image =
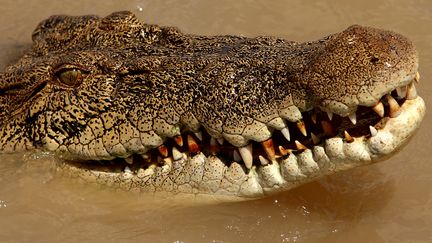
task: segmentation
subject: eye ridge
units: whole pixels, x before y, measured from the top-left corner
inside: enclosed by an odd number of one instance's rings
[[[59,82],[65,85],[74,87],[79,85],[82,83],[83,77],[83,71],[77,68],[65,68],[56,72],[56,76]]]

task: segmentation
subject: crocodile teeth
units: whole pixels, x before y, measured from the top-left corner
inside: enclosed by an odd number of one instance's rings
[[[183,139],[181,135],[177,136],[176,137],[175,135],[174,140],[178,146],[182,147],[183,145]]]
[[[420,80],[420,76],[419,72],[417,72],[414,79],[416,83],[419,83]]]
[[[409,85],[408,83],[407,90],[406,99],[409,100],[415,99],[417,96],[417,92],[415,86],[413,82],[412,81]]]
[[[330,121],[331,121],[333,117],[333,113],[331,112],[327,112],[327,115]]]
[[[144,154],[140,154],[141,158],[144,158],[142,159],[147,160],[151,158],[150,154],[148,153]]]
[[[390,108],[389,115],[392,118],[399,116],[401,112],[400,109],[400,107],[396,100],[390,95],[387,95],[387,100]]]
[[[319,143],[319,139],[315,134],[311,132],[311,137],[314,144],[318,144]]]
[[[288,127],[286,127],[282,129],[281,132],[285,138],[289,141],[290,141],[290,133]]]
[[[329,122],[325,121],[321,121],[321,124],[325,135],[329,136],[333,136],[334,135],[334,131],[332,126]]]
[[[196,137],[197,138],[201,141],[203,140],[202,133],[200,130],[199,132],[195,132],[194,134]]]
[[[290,152],[289,150],[284,148],[283,146],[279,146],[278,148],[281,155],[284,156],[288,155]]]
[[[220,148],[219,150],[219,146],[215,138],[213,137],[211,137],[210,141],[210,145],[209,149],[212,154],[217,154],[215,153],[219,152]]]
[[[399,98],[405,98],[406,94],[406,86],[402,87],[397,87],[396,90],[397,94]]]
[[[131,170],[127,165],[124,169],[124,173],[128,174],[132,174],[132,171]]]
[[[316,113],[313,113],[311,116],[311,120],[315,125],[317,122],[317,117]]]
[[[125,162],[131,165],[132,163],[133,165],[133,158],[131,155],[130,157],[124,158]]]
[[[375,127],[371,126],[369,126],[370,132],[372,137],[376,135],[378,132]]]
[[[348,116],[351,122],[351,123],[355,125],[357,121],[356,116],[356,114],[354,113],[352,114],[351,114]]]
[[[220,145],[223,145],[224,143],[224,138],[222,137],[220,138],[217,139],[217,140]]]
[[[261,164],[262,165],[264,166],[269,164],[271,162],[262,156],[260,154],[259,157],[258,157]]]
[[[267,155],[270,160],[274,160],[275,158],[275,152],[273,144],[273,140],[271,138],[265,141],[261,142],[261,144]]]
[[[345,140],[349,143],[354,142],[354,139],[345,129],[344,134]]]
[[[175,160],[179,160],[183,157],[180,151],[175,147],[173,147],[172,150],[173,159]]]
[[[239,152],[236,150],[234,150],[233,155],[233,157],[234,161],[239,162],[242,160],[240,154],[239,156]]]
[[[248,145],[239,148],[239,152],[244,162],[246,167],[249,169],[253,168],[252,167],[253,160],[252,149],[252,144],[248,144]]]
[[[163,159],[163,164],[166,165],[172,165],[173,159],[169,157]]]
[[[383,103],[380,101],[373,107],[372,108],[380,117],[384,117],[384,112],[385,112]]]
[[[305,136],[307,136],[306,126],[305,125],[304,121],[299,121],[298,123],[297,121],[297,126],[301,133]]]
[[[160,145],[158,148],[159,153],[164,157],[166,157],[164,158],[168,157],[168,150],[166,146],[164,145]]]
[[[308,148],[306,146],[301,143],[297,140],[295,140],[295,144],[297,149],[300,150],[305,150]]]
[[[193,153],[197,153],[201,150],[200,149],[194,138],[193,138],[191,134],[188,134],[187,136],[187,140],[188,148],[189,152]]]

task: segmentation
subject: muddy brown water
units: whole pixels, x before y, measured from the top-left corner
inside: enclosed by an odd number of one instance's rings
[[[48,158],[24,159],[20,156],[0,156],[0,242],[73,242],[84,241],[107,242],[346,242],[432,242],[432,159],[431,155],[432,117],[428,112],[418,133],[399,154],[382,163],[345,172],[308,184],[294,190],[261,200],[211,205],[187,205],[186,200],[166,198],[161,199],[82,184],[70,179],[57,176],[54,172],[54,165]],[[355,23],[394,30],[412,38],[420,53],[420,72],[422,76],[418,91],[430,108],[432,103],[432,34],[430,30],[432,22],[432,0],[407,1],[399,0],[371,1],[348,1],[332,0],[322,1],[284,0],[268,1],[263,0],[211,1],[186,0],[122,1],[50,1],[2,0],[0,7],[0,69],[17,58],[30,42],[30,33],[39,21],[52,14],[92,14],[105,15],[116,10],[132,10],[142,20],[163,25],[175,25],[187,32],[202,34],[274,35],[297,41],[313,40],[330,33],[338,32]]]

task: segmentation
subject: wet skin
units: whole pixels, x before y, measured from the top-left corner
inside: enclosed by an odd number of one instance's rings
[[[5,153],[25,151],[48,151],[59,158],[59,171],[90,181],[136,191],[187,193],[198,195],[219,195],[229,199],[257,198],[276,192],[289,189],[332,173],[379,161],[398,151],[414,133],[423,118],[425,110],[424,102],[417,94],[414,84],[418,79],[418,55],[412,43],[406,38],[394,32],[359,26],[352,26],[343,31],[312,42],[298,43],[272,37],[204,36],[185,34],[175,28],[144,24],[129,12],[116,12],[102,19],[96,16],[53,16],[40,23],[33,33],[33,46],[17,63],[7,68],[0,76],[0,152]]]

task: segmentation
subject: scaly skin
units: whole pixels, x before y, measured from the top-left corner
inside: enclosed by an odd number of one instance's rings
[[[59,170],[86,180],[123,188],[129,190],[225,195],[233,198],[256,197],[291,188],[329,174],[378,161],[396,152],[415,131],[424,116],[425,109],[423,100],[417,96],[412,80],[416,79],[418,64],[417,52],[409,40],[393,32],[353,25],[344,31],[313,42],[298,43],[270,37],[251,38],[232,36],[200,36],[184,34],[174,28],[143,24],[130,12],[118,12],[103,18],[95,16],[53,16],[39,24],[33,34],[33,46],[16,64],[9,67],[0,75],[0,152],[5,153],[34,150],[49,151],[65,162],[59,163]],[[385,102],[385,117],[380,120],[369,113],[361,113],[360,107],[374,107],[386,95],[400,87],[407,90],[398,100],[400,108],[391,107],[391,101]],[[348,116],[358,115],[357,125],[347,124]],[[176,145],[173,138],[180,135],[188,145]],[[274,155],[272,142],[285,148]],[[290,132],[290,141],[282,141],[280,129],[285,136]],[[158,149],[164,158],[168,150],[168,158],[162,159],[155,155]],[[225,142],[222,148],[214,141],[224,138]],[[334,122],[321,114],[334,114]],[[303,121],[305,137],[295,127],[302,127]],[[367,129],[369,125],[376,128],[371,135]],[[255,149],[261,141],[265,151]],[[232,152],[239,148],[241,159]],[[133,165],[126,167],[126,161],[117,158],[124,158]],[[343,135],[345,130],[356,136]],[[198,139],[205,130],[203,142]],[[255,153],[246,152],[253,147]],[[94,161],[109,161],[101,164]],[[312,122],[314,116],[318,123]]]

